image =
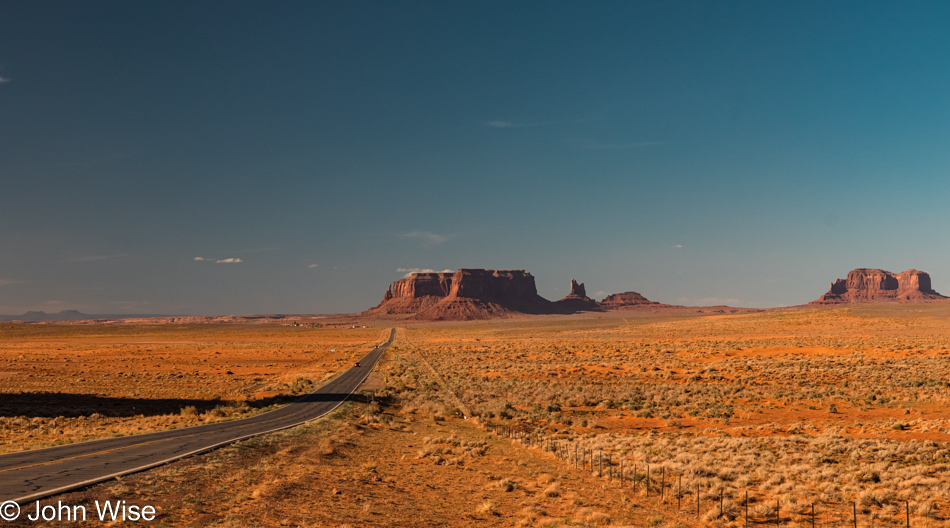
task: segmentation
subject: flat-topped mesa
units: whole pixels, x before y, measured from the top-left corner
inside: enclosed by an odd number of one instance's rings
[[[652,307],[667,306],[654,301],[649,300],[639,293],[635,292],[623,292],[609,295],[602,301],[598,304],[601,308],[609,310],[633,309],[654,306]]]
[[[391,283],[380,305],[364,312],[368,315],[381,314],[405,314],[419,320],[461,320],[508,316],[518,313],[540,314],[558,312],[555,304],[541,297],[537,293],[534,277],[523,270],[461,269],[454,273],[414,273],[408,277]]]
[[[410,314],[418,312],[437,303],[447,295],[452,287],[453,273],[424,273],[414,273],[407,277],[390,283],[381,303],[375,307],[365,312],[375,314]]]
[[[570,290],[569,294],[555,303],[559,307],[566,313],[571,313],[579,311],[600,311],[601,309],[597,302],[587,297],[584,283],[579,283],[572,277]]]
[[[538,296],[534,278],[530,273],[520,270],[461,269],[452,277],[452,287],[448,295],[452,296],[485,300],[518,300],[524,298],[533,298]]]
[[[829,291],[816,300],[809,303],[813,305],[855,303],[896,302],[904,303],[931,302],[948,298],[932,290],[930,277],[927,273],[912,269],[896,274],[880,269],[858,268],[849,272],[846,279],[838,279],[831,284]]]
[[[420,273],[414,273],[409,277],[394,282],[390,284],[390,288],[387,294],[392,298],[401,298],[405,297],[416,298],[431,296],[444,297],[449,294],[452,288],[453,273],[443,272],[441,273],[424,272]]]

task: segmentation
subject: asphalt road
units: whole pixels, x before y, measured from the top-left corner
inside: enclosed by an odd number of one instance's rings
[[[361,366],[352,368],[314,392],[282,408],[245,419],[137,435],[105,439],[15,453],[0,455],[0,502],[12,500],[22,504],[31,501],[164,464],[168,462],[210,450],[238,440],[295,426],[320,417],[330,412],[343,403],[368,376],[385,350],[392,344],[395,333],[393,329],[387,342],[369,353],[359,361]]]

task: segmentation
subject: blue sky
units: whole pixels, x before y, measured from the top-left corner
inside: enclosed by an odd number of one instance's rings
[[[357,311],[378,303],[388,283],[414,268],[524,268],[534,274],[542,296],[560,298],[574,276],[596,295],[633,290],[665,303],[782,306],[812,301],[855,266],[929,271],[936,290],[950,294],[950,213],[944,204],[950,185],[950,4],[939,2],[306,2],[3,2],[0,11],[0,313],[77,308],[90,313],[316,313]]]

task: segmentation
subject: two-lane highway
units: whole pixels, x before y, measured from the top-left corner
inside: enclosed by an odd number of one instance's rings
[[[360,367],[353,367],[319,389],[295,402],[279,409],[244,419],[145,434],[106,439],[15,453],[0,455],[0,502],[11,500],[23,503],[103,481],[125,474],[143,470],[215,448],[238,440],[295,426],[325,415],[343,403],[368,376],[384,352],[393,342],[396,329],[392,329],[388,341],[370,352],[359,361]]]

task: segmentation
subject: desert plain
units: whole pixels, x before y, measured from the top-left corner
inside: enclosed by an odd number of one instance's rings
[[[950,302],[766,310],[757,313],[711,314],[626,311],[440,323],[366,319],[355,325],[310,327],[282,324],[5,324],[0,327],[0,450],[5,452],[238,418],[285,404],[347,368],[397,326],[396,341],[359,393],[328,417],[286,431],[242,441],[210,453],[50,499],[82,505],[105,499],[157,506],[156,526],[746,526],[944,526],[950,519]]]

